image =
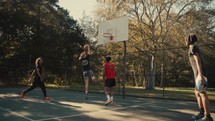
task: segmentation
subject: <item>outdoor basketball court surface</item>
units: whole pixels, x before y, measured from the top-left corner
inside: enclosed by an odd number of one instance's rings
[[[4,88],[0,90],[0,121],[126,121],[188,121],[192,121],[191,116],[197,113],[197,106],[196,102],[189,101],[171,100],[158,99],[144,98],[130,97],[126,97],[122,100],[122,96],[114,96],[114,103],[107,106],[103,105],[106,99],[104,94],[98,93],[89,93],[89,100],[85,101],[83,92],[68,91],[61,89],[47,89],[47,94],[53,98],[49,101],[42,100],[42,93],[40,89],[33,90],[32,92],[28,93],[26,98],[20,100],[19,96],[21,89],[19,88]],[[214,102],[210,104],[211,106],[212,117],[215,118],[215,107]]]

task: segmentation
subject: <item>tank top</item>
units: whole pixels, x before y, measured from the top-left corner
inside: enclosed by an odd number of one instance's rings
[[[85,57],[80,60],[82,65],[83,71],[91,70],[90,69],[90,55],[88,54],[87,53],[86,57]]]

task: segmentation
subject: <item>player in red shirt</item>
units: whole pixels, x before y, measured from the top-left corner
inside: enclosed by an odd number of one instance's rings
[[[106,57],[106,61],[103,66],[103,80],[105,80],[105,85],[104,85],[105,87],[104,88],[105,94],[107,98],[107,100],[105,104],[105,105],[109,105],[108,104],[113,102],[113,87],[116,85],[115,82],[116,84],[115,80],[116,76],[114,64],[110,62],[111,58],[108,54]]]

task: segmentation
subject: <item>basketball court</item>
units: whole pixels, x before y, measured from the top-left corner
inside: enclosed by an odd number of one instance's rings
[[[196,102],[188,101],[168,100],[158,99],[144,98],[126,97],[123,100],[121,95],[119,95],[114,97],[114,103],[107,106],[104,105],[106,98],[104,94],[100,93],[89,93],[89,100],[85,101],[83,92],[69,91],[61,89],[47,89],[48,95],[52,97],[51,101],[46,101],[42,99],[42,93],[40,89],[33,90],[32,92],[28,93],[27,97],[23,99],[19,99],[20,88],[5,88],[0,90],[0,120],[3,121],[67,121],[117,121],[122,121],[126,120],[133,121],[181,121],[192,121],[191,116],[197,113],[197,106]],[[211,105],[212,117],[215,118],[215,107],[214,102]]]
[[[197,102],[193,101],[188,101],[182,100],[183,98],[179,100],[172,100],[153,98],[145,98],[131,97],[125,96],[125,92],[123,90],[123,99],[121,94],[114,97],[114,102],[106,106],[104,104],[106,100],[106,96],[102,93],[89,93],[89,99],[85,101],[85,96],[84,92],[72,91],[61,89],[47,89],[48,97],[49,95],[52,99],[48,101],[42,99],[42,92],[40,89],[36,89],[28,93],[24,99],[19,99],[21,90],[26,89],[26,87],[21,88],[6,88],[0,89],[0,121],[123,121],[127,120],[132,121],[192,121],[191,116],[198,113],[198,109]],[[124,65],[124,73],[122,83],[124,84],[125,77],[126,55],[126,41],[128,41],[128,17],[124,17],[102,22],[101,22],[99,26],[98,41],[97,45],[104,45],[109,43],[118,42],[124,42],[124,57],[123,61]],[[211,108],[211,114],[214,119],[215,117],[215,104],[214,102],[210,104]]]

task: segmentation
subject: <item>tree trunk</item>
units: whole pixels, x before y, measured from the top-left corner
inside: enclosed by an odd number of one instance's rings
[[[146,70],[145,72],[146,69],[143,63],[141,63],[142,69],[143,69],[142,74],[143,74],[142,77],[142,86],[145,87],[146,87]]]
[[[155,64],[154,60],[155,58],[153,54],[152,53],[151,60],[151,64],[149,76],[148,82],[146,86],[146,89],[150,90],[154,90],[155,88],[155,67],[154,62]]]
[[[136,70],[135,66],[135,62],[133,60],[133,69],[135,69],[131,72],[133,72],[134,81],[134,85],[138,87],[139,86],[137,80],[137,75],[135,70]]]
[[[139,86],[137,82],[137,78],[135,70],[131,71],[133,72],[134,81],[134,85],[137,87]]]

